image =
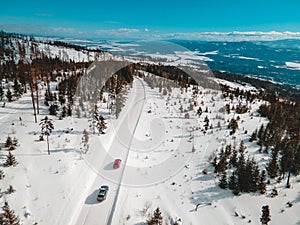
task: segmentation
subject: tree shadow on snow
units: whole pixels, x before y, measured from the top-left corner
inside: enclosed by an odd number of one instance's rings
[[[52,153],[65,152],[63,153],[75,152],[76,149],[74,148],[63,148],[61,149],[57,149],[51,150],[50,148],[50,152]]]
[[[85,204],[90,205],[99,204],[99,201],[97,201],[97,195],[99,191],[99,189],[97,189],[93,191],[93,193],[88,196],[85,201]]]

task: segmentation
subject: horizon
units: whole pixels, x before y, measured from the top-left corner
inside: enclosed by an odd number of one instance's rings
[[[292,0],[285,1],[285,5],[280,0],[261,2],[257,0],[243,3],[237,0],[232,0],[225,2],[218,0],[212,2],[204,1],[194,2],[190,0],[183,2],[176,0],[172,2],[155,0],[150,3],[132,0],[125,2],[90,1],[86,3],[66,1],[55,4],[47,0],[42,2],[32,0],[25,2],[17,0],[13,2],[9,1],[3,2],[0,11],[0,28],[6,32],[12,32],[38,36],[53,36],[67,38],[118,39],[124,40],[128,39],[151,40],[179,39],[194,40],[267,40],[290,39],[300,39],[300,16],[297,11],[300,6],[299,2]]]

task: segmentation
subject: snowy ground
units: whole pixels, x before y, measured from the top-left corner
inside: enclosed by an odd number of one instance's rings
[[[55,129],[50,138],[51,155],[47,155],[46,142],[38,141],[40,130],[38,123],[34,123],[31,100],[28,93],[17,101],[6,104],[5,108],[0,107],[0,126],[1,158],[3,162],[8,152],[3,146],[7,136],[16,137],[20,144],[13,152],[19,164],[15,167],[2,168],[6,176],[1,182],[1,206],[6,199],[24,224],[36,223],[49,225],[84,224],[105,224],[112,219],[111,224],[145,224],[149,214],[157,207],[161,208],[164,219],[169,223],[180,218],[182,224],[249,224],[258,224],[262,205],[269,204],[271,213],[271,224],[300,224],[300,200],[299,196],[300,188],[299,177],[292,178],[292,189],[284,189],[284,182],[268,185],[267,195],[243,194],[238,197],[233,195],[230,190],[222,190],[217,186],[218,180],[207,160],[211,154],[223,146],[244,140],[249,154],[254,156],[262,167],[266,162],[267,154],[258,153],[258,145],[247,141],[254,130],[268,121],[258,115],[257,110],[261,103],[256,101],[252,103],[250,113],[240,115],[239,128],[234,139],[229,134],[226,121],[236,115],[233,111],[228,115],[219,111],[229,100],[222,99],[220,91],[203,90],[196,100],[203,110],[208,106],[208,112],[203,112],[200,118],[195,114],[198,106],[188,112],[191,119],[185,119],[179,108],[180,104],[187,110],[192,92],[173,88],[171,94],[163,95],[157,88],[152,89],[142,80],[136,78],[134,84],[128,95],[127,103],[118,120],[110,120],[106,134],[102,136],[90,135],[90,149],[87,154],[80,154],[80,143],[83,130],[88,128],[87,119],[74,117],[61,120],[53,117]],[[96,201],[97,190],[101,184],[108,184],[110,188],[107,200],[101,203]],[[204,134],[203,129],[205,115],[209,118],[214,127]],[[122,158],[121,169],[111,170],[112,164],[114,158]],[[267,196],[275,185],[280,195],[274,198]],[[42,106],[38,118],[38,122],[46,115],[47,109]],[[6,190],[11,183],[17,192],[6,194]],[[292,202],[294,207],[288,208],[286,202]],[[202,171],[208,167],[208,174],[204,175]],[[216,126],[219,120],[221,125],[221,130]],[[193,142],[197,151],[192,152]],[[236,98],[231,104],[238,104]],[[201,204],[196,212],[196,204]],[[106,110],[104,105],[101,110]]]

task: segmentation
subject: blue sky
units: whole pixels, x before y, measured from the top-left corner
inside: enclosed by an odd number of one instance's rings
[[[218,32],[247,31],[291,31],[295,32],[300,31],[300,1],[294,0],[278,1],[280,0],[254,0],[250,1],[234,0],[203,0],[195,1],[189,0],[181,1],[177,0],[169,1],[158,0],[146,1],[141,0],[105,1],[100,0],[84,1],[26,0],[16,0],[12,1],[2,0],[0,11],[0,28],[6,31],[50,35],[81,37],[155,37],[177,33]]]

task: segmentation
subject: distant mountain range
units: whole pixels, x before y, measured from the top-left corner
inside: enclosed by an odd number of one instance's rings
[[[168,42],[173,44],[172,48],[176,45],[181,47],[175,47],[173,52],[169,49],[158,47],[152,42],[141,42],[107,41],[103,40],[99,41],[91,40],[69,40],[71,43],[93,47],[98,47],[104,50],[117,54],[134,56],[155,57],[163,58],[163,55],[167,55],[167,60],[171,60],[171,58],[182,58],[182,52],[184,52],[184,59],[195,61],[204,61],[213,70],[224,71],[236,74],[246,75],[272,81],[300,89],[300,40],[290,39],[285,40],[267,41],[239,41],[241,42],[204,41],[170,40]],[[192,51],[189,53],[186,51]]]
[[[279,41],[262,41],[252,42],[248,41],[238,42],[208,42],[186,41],[174,41],[174,42],[183,46],[192,51],[204,52],[208,52],[207,56],[213,60],[206,62],[210,68],[214,70],[227,71],[227,72],[257,77],[291,85],[300,89],[300,40],[281,40]],[[210,52],[214,54],[209,54]]]

